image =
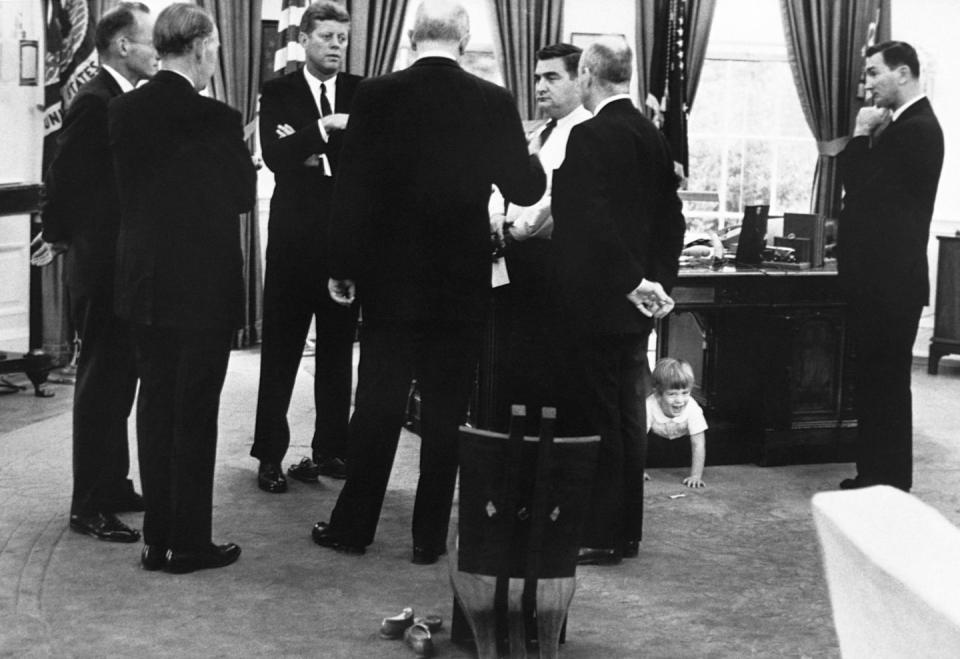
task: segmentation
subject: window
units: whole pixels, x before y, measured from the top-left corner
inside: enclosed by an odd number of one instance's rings
[[[789,212],[808,212],[817,153],[815,141],[804,119],[787,56],[778,0],[718,0],[704,65],[688,124],[690,160],[688,190],[718,192],[720,206],[687,210],[688,223],[706,229],[720,229],[739,224],[745,205],[769,204],[771,216]]]
[[[466,51],[459,61],[463,69],[495,84],[504,85],[504,80],[498,56],[499,46],[494,7],[491,0],[462,0],[470,18],[470,31],[471,37]],[[404,69],[415,61],[416,55],[411,48],[409,33],[413,26],[416,9],[420,2],[410,2],[408,8],[394,70]]]

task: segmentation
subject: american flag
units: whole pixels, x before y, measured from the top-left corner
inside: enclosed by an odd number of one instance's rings
[[[281,10],[277,30],[279,44],[274,56],[274,71],[290,72],[296,69],[298,64],[306,59],[303,48],[298,41],[300,20],[310,0],[281,0]]]

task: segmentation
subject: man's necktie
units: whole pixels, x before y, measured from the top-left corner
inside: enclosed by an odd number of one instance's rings
[[[539,140],[541,149],[558,123],[557,122],[556,119],[550,119],[547,123],[544,128],[541,132],[539,136]]]
[[[320,89],[320,101],[321,117],[324,117],[328,115],[332,114],[332,109],[328,98],[326,92],[325,84],[321,82]]]

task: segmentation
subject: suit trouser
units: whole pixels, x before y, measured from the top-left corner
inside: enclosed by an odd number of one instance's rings
[[[887,484],[908,492],[912,486],[912,408],[911,385],[912,352],[922,310],[920,305],[912,305],[907,308],[852,303],[848,309],[848,317],[854,337],[855,371],[854,407],[858,422],[856,452],[858,479],[868,484]]]
[[[572,375],[569,371],[569,339],[566,335],[560,304],[555,292],[553,245],[550,240],[532,238],[508,245],[505,257],[511,284],[494,291],[497,307],[495,314],[494,336],[500,345],[495,357],[498,370],[502,373],[496,405],[489,429],[501,432],[509,432],[511,405],[521,404],[526,407],[526,434],[535,436],[539,434],[541,410],[544,406],[556,407],[557,415],[554,430],[556,436],[589,434],[589,426],[585,419],[582,402],[571,382]]]
[[[483,327],[481,323],[425,322],[418,324],[365,320],[360,335],[360,358],[355,409],[351,419],[347,466],[348,476],[331,517],[331,530],[348,544],[367,546],[373,541],[404,417],[411,378],[416,377],[421,397],[421,432],[420,471],[413,516],[413,545],[440,552],[444,550],[458,466],[458,427],[464,420],[478,360]]]
[[[263,336],[255,432],[251,455],[262,461],[280,463],[289,448],[290,434],[287,415],[311,320],[316,317],[316,342],[314,382],[315,428],[311,444],[313,458],[345,457],[350,410],[353,346],[356,331],[357,305],[345,309],[330,298],[322,268],[312,269],[285,263],[283,259],[298,261],[295,255],[269,253],[267,263],[264,293]]]
[[[137,408],[137,428],[141,479],[146,510],[143,525],[144,542],[177,550],[196,550],[206,548],[211,542],[212,498],[220,397],[228,364],[232,329],[190,330],[133,325],[133,333],[141,382]]]
[[[601,438],[590,505],[583,531],[581,546],[619,550],[624,542],[642,539],[644,472],[646,448],[646,420],[645,399],[649,369],[647,358],[647,333],[582,337],[575,349],[588,414]]]
[[[298,256],[279,252],[268,254],[263,294],[263,341],[260,354],[260,388],[257,397],[257,418],[250,455],[266,462],[280,462],[290,446],[290,430],[287,414],[312,317],[316,317],[317,331],[313,393],[316,415],[311,449],[314,458],[346,457],[347,428],[350,417],[350,393],[353,382],[353,344],[357,323],[357,304],[348,309],[331,300],[322,268],[305,268],[298,264]]]
[[[74,515],[113,510],[113,500],[131,490],[133,486],[129,478],[128,420],[136,393],[137,379],[132,339],[127,323],[114,315],[112,305],[112,281],[107,281],[104,286],[89,293],[69,288],[71,317],[82,342],[77,369],[73,409],[73,491],[71,511]]]

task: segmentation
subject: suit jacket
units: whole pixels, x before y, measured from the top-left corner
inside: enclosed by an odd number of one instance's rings
[[[644,278],[659,282],[669,291],[676,279],[685,228],[670,149],[662,133],[626,99],[609,102],[595,117],[572,128],[563,165],[554,172],[553,189],[554,240],[559,291],[570,327],[577,334],[605,334],[647,332],[653,323],[637,310],[626,297]]]
[[[187,329],[219,329],[237,327],[242,320],[243,270],[238,215],[254,206],[256,174],[244,140],[240,113],[221,102],[199,95],[185,78],[175,72],[161,71],[147,84],[116,99],[109,109],[110,144],[114,155],[121,206],[121,222],[118,241],[115,305],[118,315],[130,321],[155,326]]]
[[[528,156],[523,131],[514,100],[506,90],[463,71],[455,61],[440,57],[423,58],[404,71],[362,81],[357,90],[341,156],[331,220],[329,264],[332,277],[355,279],[364,319],[483,321],[490,292],[491,243],[487,204],[494,182],[507,198],[526,206],[536,201],[545,191],[545,176],[536,156]]]
[[[108,138],[107,107],[111,100],[122,93],[120,86],[107,70],[101,69],[95,77],[81,87],[66,112],[63,126],[57,139],[58,151],[45,176],[46,202],[43,209],[43,238],[49,242],[65,241],[70,245],[65,257],[65,272],[67,284],[76,295],[88,295],[105,290],[112,296],[114,258],[120,217],[119,204]]]
[[[323,263],[326,250],[326,235],[334,179],[324,175],[323,167],[308,167],[303,163],[311,154],[326,154],[335,176],[339,166],[339,154],[343,140],[343,130],[329,133],[329,141],[324,140],[317,125],[320,114],[302,69],[264,83],[260,103],[260,135],[264,160],[275,176],[275,186],[270,208],[269,241],[271,250],[279,248],[286,258],[292,249],[298,258],[308,258],[310,263]],[[354,93],[361,77],[340,72],[337,77],[336,113],[349,113]],[[276,136],[275,128],[281,124],[288,124],[296,130],[294,134],[281,139]]]
[[[927,304],[930,290],[928,272],[927,243],[944,153],[943,133],[928,100],[923,98],[909,107],[874,140],[864,136],[852,138],[838,159],[839,172],[845,189],[844,201],[838,224],[838,265],[841,288],[850,299],[871,304],[923,306]]]

